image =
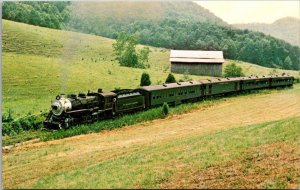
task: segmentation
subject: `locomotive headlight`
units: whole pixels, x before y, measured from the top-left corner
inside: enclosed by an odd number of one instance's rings
[[[51,105],[52,111],[53,114],[57,116],[61,115],[64,111],[66,111],[71,110],[72,106],[72,105],[69,99],[65,98],[61,98],[58,100],[53,101]]]

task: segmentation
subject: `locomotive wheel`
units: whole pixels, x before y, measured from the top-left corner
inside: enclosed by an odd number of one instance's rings
[[[67,117],[64,121],[65,127],[68,128],[71,124],[69,117],[68,119]]]

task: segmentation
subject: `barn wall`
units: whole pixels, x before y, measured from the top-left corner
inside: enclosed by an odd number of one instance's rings
[[[182,73],[182,74],[187,71],[190,74],[196,75],[213,76],[221,76],[222,74],[222,64],[206,63],[200,63],[202,64],[196,63],[180,63],[172,62],[171,65],[171,72],[176,73]]]

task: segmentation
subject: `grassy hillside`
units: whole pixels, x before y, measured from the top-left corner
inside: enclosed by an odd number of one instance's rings
[[[220,50],[224,51],[225,58],[232,59],[236,59],[267,67],[293,70],[299,70],[300,55],[300,48],[262,33],[246,30],[235,29],[229,26],[223,21],[212,13],[192,1],[182,2],[165,1],[145,2],[131,1],[133,2],[43,2],[5,2],[3,6],[4,18],[11,20],[42,26],[53,28],[57,28],[98,35],[115,39],[120,32],[135,33],[139,35],[141,44],[172,49],[189,49]]]
[[[146,70],[121,67],[113,60],[112,44],[113,40],[108,39],[95,36],[44,28],[3,20],[3,78],[3,107],[5,112],[10,107],[17,113],[37,112],[41,109],[48,109],[50,100],[57,94],[63,92],[74,92],[92,90],[96,90],[101,87],[105,90],[111,90],[116,87],[127,88],[134,88],[138,86],[141,74]],[[151,68],[147,70],[151,75],[152,82],[163,81],[167,77],[169,70],[167,50],[161,49],[151,48],[150,62]],[[179,78],[183,75],[175,75]]]
[[[253,94],[249,96],[229,98],[212,106],[183,115],[174,115],[168,118],[111,131],[107,131],[48,142],[41,142],[18,147],[3,155],[3,176],[5,188],[127,188],[181,188],[185,187],[196,188],[213,187],[240,188],[296,188],[299,181],[299,140],[300,130],[299,85],[294,89],[262,94]]]
[[[152,82],[154,84],[163,82],[170,71],[169,54],[169,50],[150,47],[151,51],[149,60],[151,67],[145,70],[121,67],[113,60],[112,44],[114,40],[91,35],[63,31],[39,27],[3,20],[3,55],[2,60],[3,108],[3,112],[7,112],[10,108],[16,117],[21,116],[30,112],[35,114],[48,109],[50,105],[50,101],[58,94],[63,92],[67,93],[91,90],[96,90],[101,87],[105,90],[112,90],[117,87],[126,88],[133,88],[138,87],[140,80],[141,73],[145,71],[150,73]],[[269,74],[273,70],[241,62],[238,62],[245,70],[246,75],[257,74]],[[285,71],[277,69],[278,74],[283,72],[298,76],[300,72],[292,71]],[[209,77],[189,76],[195,80],[208,78]],[[183,75],[175,74],[176,79],[183,78]]]
[[[262,32],[266,34],[268,34],[276,38],[284,40],[289,43],[300,47],[300,39],[299,35],[300,31],[300,19],[290,17],[286,17],[278,20],[270,24],[257,23],[241,24],[236,24],[232,26],[242,29],[248,29],[254,31]]]

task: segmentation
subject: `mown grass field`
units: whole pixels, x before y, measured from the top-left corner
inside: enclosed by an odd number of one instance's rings
[[[14,148],[9,152],[3,154],[3,179],[5,188],[125,188],[196,188],[203,187],[252,188],[297,188],[299,183],[300,129],[299,84],[293,89],[289,89],[229,98],[218,102],[213,105],[181,115],[174,115],[167,118],[114,130],[51,141],[34,143]]]
[[[23,116],[29,113],[37,114],[41,111],[48,111],[51,100],[58,94],[63,92],[66,93],[92,90],[96,91],[98,88],[102,88],[106,91],[118,88],[135,88],[139,86],[141,73],[145,71],[149,73],[153,84],[163,83],[170,71],[169,54],[169,50],[150,47],[151,51],[149,63],[152,66],[148,69],[140,69],[121,67],[114,61],[112,47],[113,40],[97,36],[44,28],[5,20],[3,20],[3,45],[2,70],[3,98],[2,105],[4,114],[11,108],[15,117]],[[266,68],[251,64],[240,62],[236,63],[242,67],[246,75],[257,74],[265,74],[274,73],[273,69]],[[299,77],[299,72],[293,71],[276,70],[277,73],[285,72]],[[210,78],[204,76],[200,77],[191,75],[190,78],[196,80]],[[176,74],[176,79],[181,79],[184,75]],[[225,65],[233,61],[227,60]]]

